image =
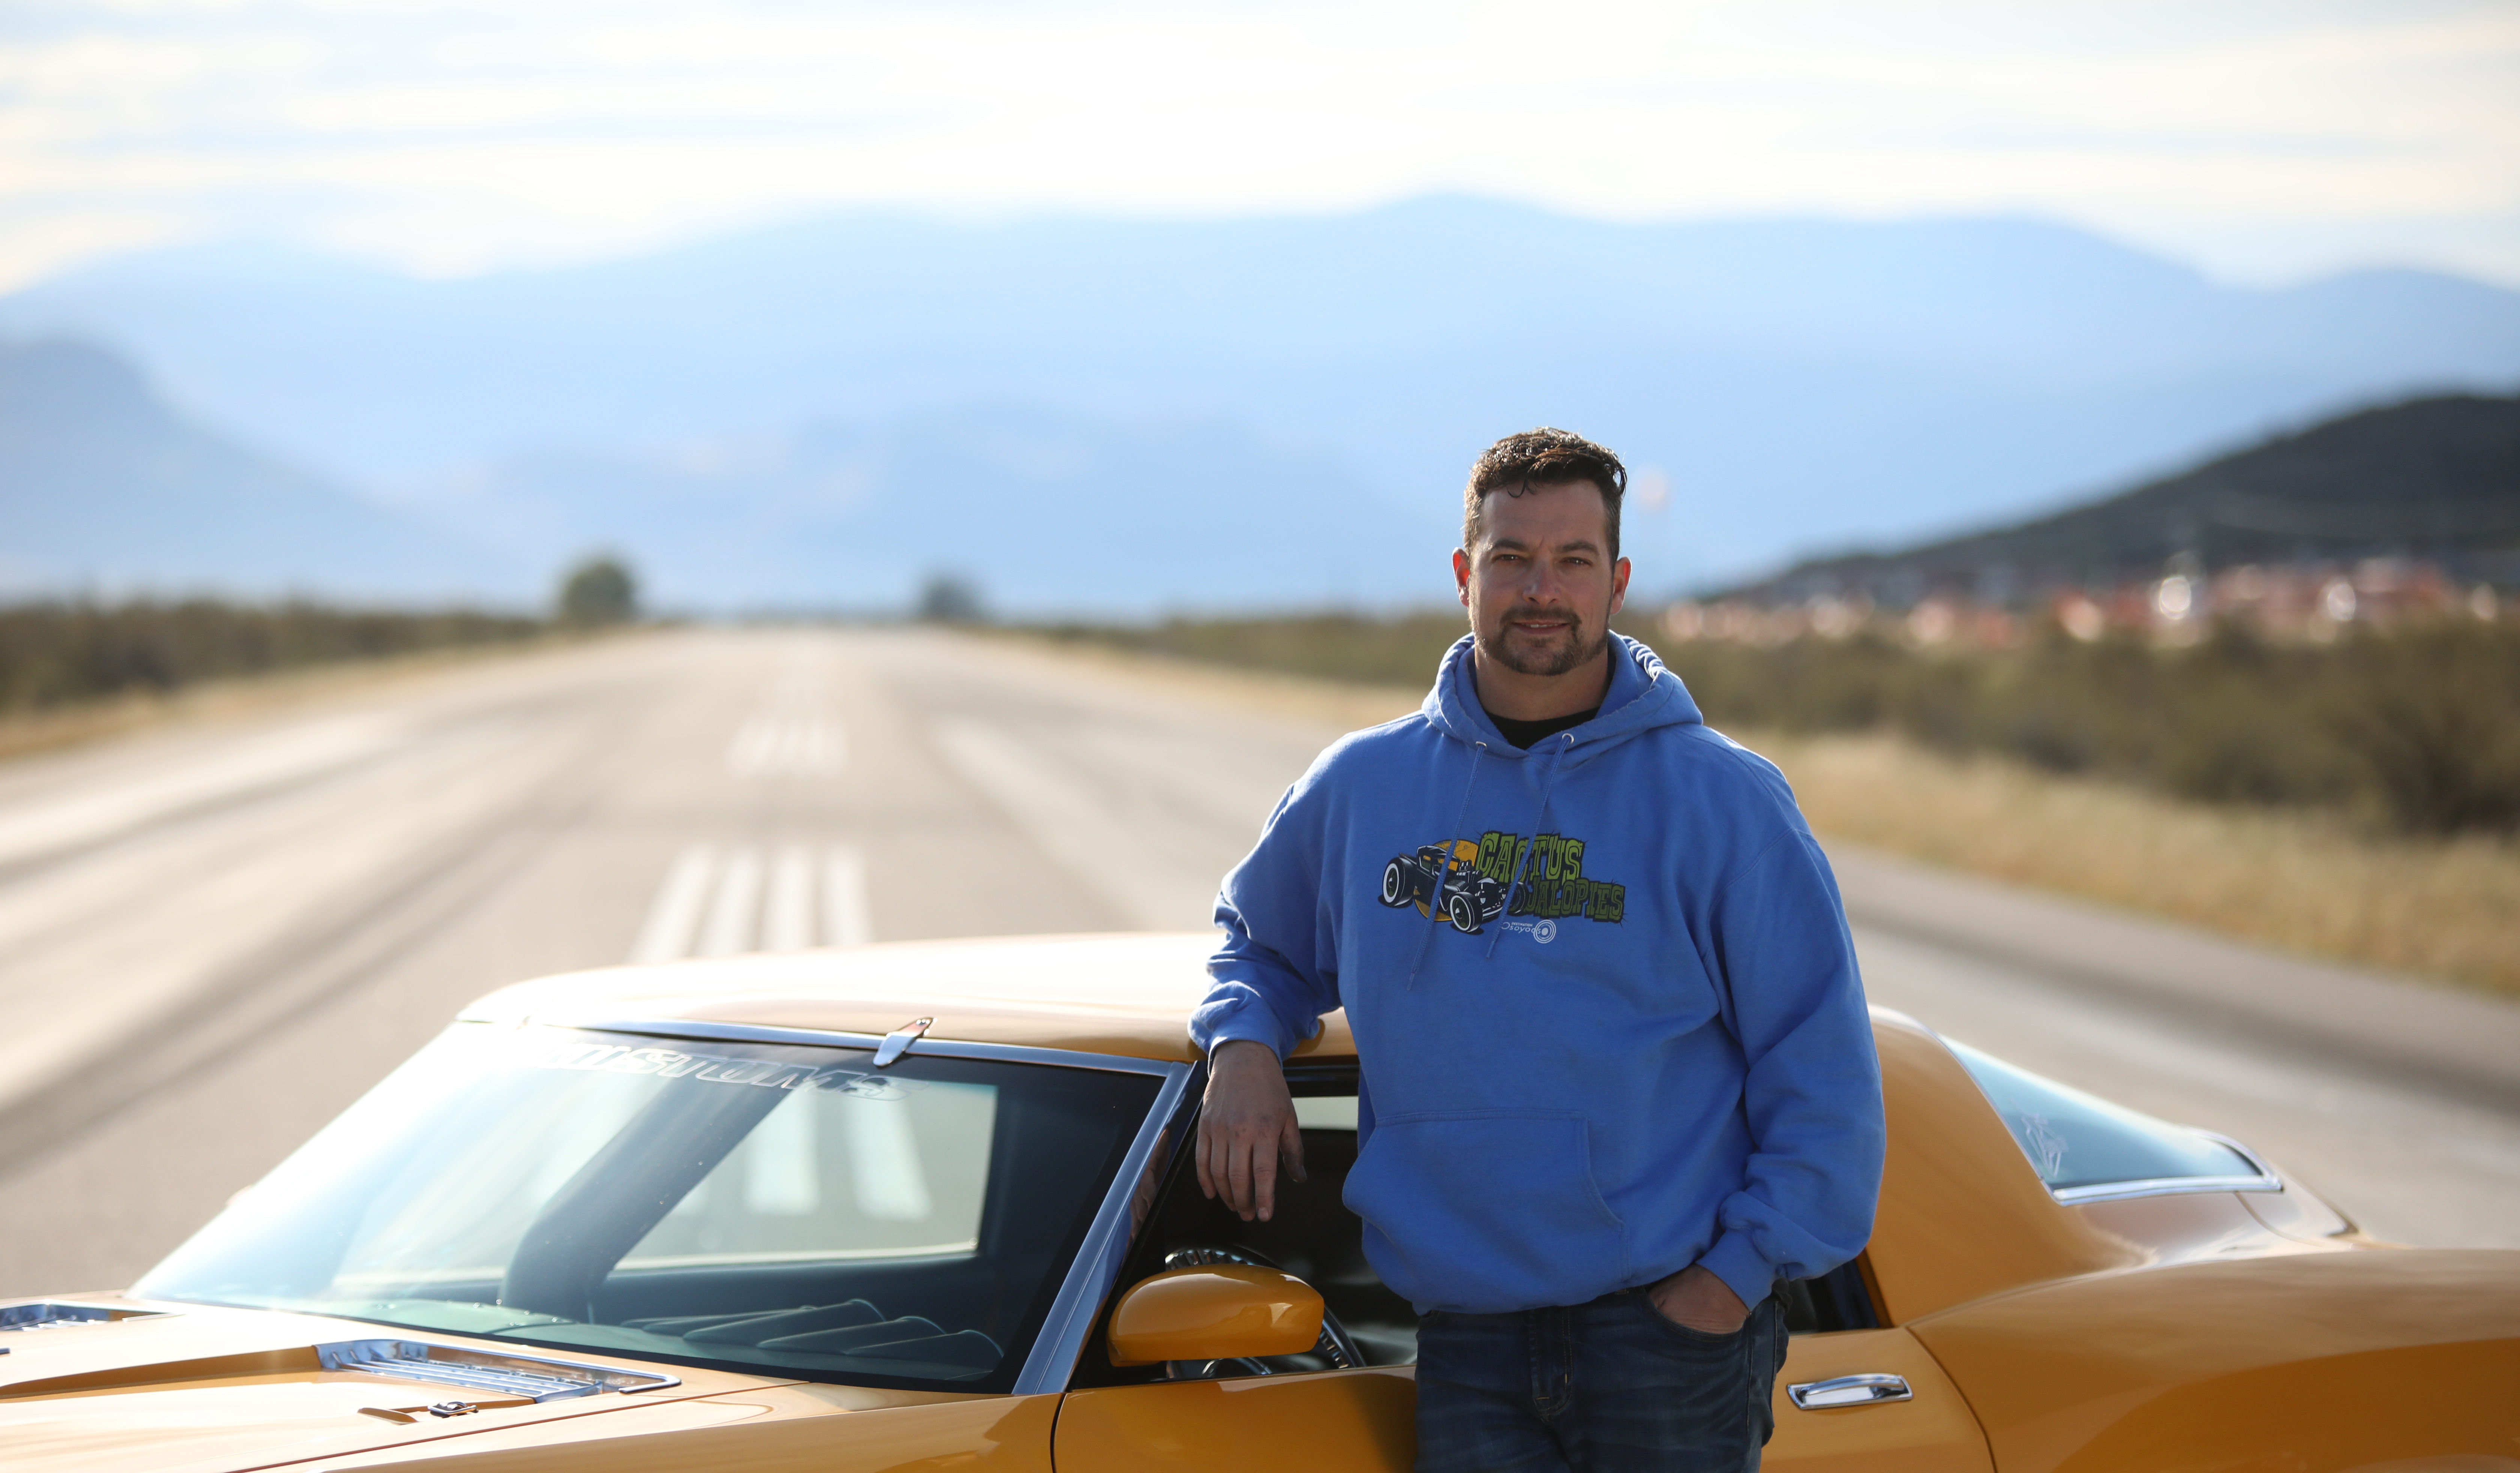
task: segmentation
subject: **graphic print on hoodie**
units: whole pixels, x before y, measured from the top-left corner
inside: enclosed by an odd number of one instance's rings
[[[1458,932],[1477,935],[1486,922],[1508,914],[1540,917],[1529,923],[1508,922],[1506,929],[1530,933],[1543,944],[1554,939],[1557,917],[1577,915],[1616,924],[1624,917],[1625,886],[1581,873],[1584,840],[1553,833],[1538,835],[1536,842],[1518,834],[1490,830],[1478,839],[1418,847],[1415,854],[1395,856],[1383,870],[1377,898],[1387,907],[1415,905],[1420,916],[1430,915],[1440,892],[1444,915]]]
[[[1614,636],[1611,684],[1597,717],[1519,750],[1504,740],[1476,700],[1467,637],[1448,653],[1423,707],[1408,718],[1341,738],[1282,797],[1253,852],[1226,878],[1216,916],[1226,934],[1192,1033],[1201,1048],[1248,1038],[1285,1056],[1330,1009],[1345,1006],[1360,1057],[1359,1156],[1345,1186],[1375,1271],[1421,1310],[1491,1313],[1585,1302],[1702,1263],[1750,1304],[1780,1278],[1812,1277],[1855,1256],[1868,1237],[1884,1147],[1878,1071],[1858,970],[1832,876],[1776,768],[1705,727],[1682,684],[1645,646]]]

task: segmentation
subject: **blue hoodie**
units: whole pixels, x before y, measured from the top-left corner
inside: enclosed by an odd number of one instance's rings
[[[1284,1057],[1328,1009],[1345,1006],[1361,1059],[1360,1154],[1344,1187],[1372,1263],[1387,1284],[1423,1310],[1490,1313],[1582,1303],[1701,1263],[1753,1305],[1780,1278],[1813,1277],[1853,1257],[1868,1239],[1885,1148],[1878,1070],[1855,956],[1831,873],[1776,767],[1708,728],[1680,681],[1642,644],[1616,637],[1605,702],[1593,720],[1516,750],[1477,702],[1467,637],[1450,650],[1419,713],[1341,738],[1284,795],[1252,853],[1226,878],[1216,916],[1228,934],[1192,1030],[1200,1047],[1252,1039]]]

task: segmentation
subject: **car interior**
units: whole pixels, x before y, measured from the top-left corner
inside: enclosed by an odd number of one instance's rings
[[[1164,1270],[1210,1263],[1241,1263],[1275,1268],[1302,1279],[1324,1297],[1326,1312],[1323,1339],[1309,1354],[1219,1361],[1114,1366],[1100,1327],[1081,1357],[1073,1384],[1084,1387],[1409,1364],[1416,1361],[1418,1318],[1414,1306],[1384,1285],[1364,1255],[1361,1221],[1341,1201],[1345,1179],[1357,1156],[1357,1070],[1353,1064],[1297,1065],[1285,1070],[1302,1133],[1307,1181],[1280,1179],[1272,1220],[1247,1222],[1200,1192],[1191,1150],[1175,1150],[1143,1229],[1117,1280],[1123,1288]],[[1879,1322],[1858,1260],[1819,1278],[1786,1284],[1779,1290],[1792,1333],[1872,1327]]]

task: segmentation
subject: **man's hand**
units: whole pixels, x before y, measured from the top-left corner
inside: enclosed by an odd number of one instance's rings
[[[1654,1284],[1647,1290],[1654,1308],[1666,1317],[1685,1326],[1713,1334],[1730,1334],[1738,1330],[1746,1319],[1749,1309],[1722,1279],[1701,1266],[1693,1265]]]
[[[1221,1043],[1210,1054],[1210,1073],[1199,1120],[1195,1160],[1200,1188],[1209,1199],[1220,1197],[1245,1221],[1273,1217],[1277,1172],[1282,1160],[1291,1181],[1305,1182],[1299,1127],[1279,1060],[1265,1045],[1244,1039]]]

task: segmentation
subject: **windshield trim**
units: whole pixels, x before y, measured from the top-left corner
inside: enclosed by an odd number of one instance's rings
[[[508,1027],[549,1027],[696,1041],[781,1044],[872,1050],[883,1043],[883,1036],[843,1031],[680,1020],[608,1018],[595,1014],[538,1012],[527,1015],[489,1017],[465,1014],[457,1020]],[[930,1036],[918,1039],[908,1051],[919,1055],[1052,1065],[1168,1077],[1186,1076],[1190,1063],[1047,1048],[941,1039]]]
[[[2182,1177],[2145,1179],[2048,1189],[2059,1203],[2068,1205],[2175,1194],[2222,1191],[2281,1192],[2286,1184],[2278,1174],[2244,1144],[2221,1134],[2189,1126],[2177,1127],[2231,1149],[2257,1171],[2255,1176]]]
[[[922,1037],[911,1048],[912,1054],[1103,1070],[1160,1077],[1164,1081],[1131,1142],[1037,1332],[1010,1394],[1021,1396],[1063,1391],[1116,1278],[1132,1240],[1131,1201],[1163,1134],[1180,1114],[1198,1065],[1188,1062]],[[560,1013],[535,1013],[521,1018],[476,1019],[508,1026],[553,1027],[694,1041],[788,1044],[871,1049],[883,1041],[878,1035],[769,1026],[673,1020],[608,1020]]]

